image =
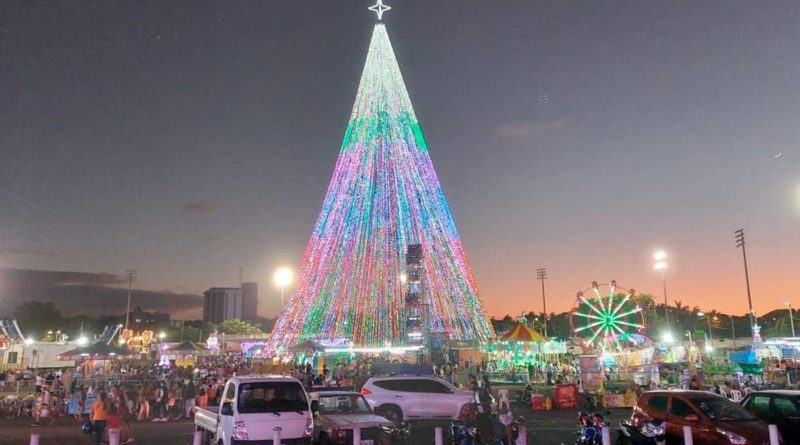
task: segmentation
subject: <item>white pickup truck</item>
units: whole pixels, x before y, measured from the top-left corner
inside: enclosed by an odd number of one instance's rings
[[[195,424],[206,432],[206,443],[216,445],[252,445],[271,444],[275,433],[275,428],[280,428],[281,445],[311,445],[314,423],[307,393],[301,383],[293,377],[267,375],[233,376],[227,382],[218,408],[197,408],[195,416]]]

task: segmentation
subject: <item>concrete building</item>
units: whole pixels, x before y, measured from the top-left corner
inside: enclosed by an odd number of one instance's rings
[[[204,294],[203,321],[217,324],[229,319],[238,319],[246,321],[255,321],[257,317],[258,299],[258,294],[257,283],[243,283],[241,288],[230,288],[216,287],[208,289]]]

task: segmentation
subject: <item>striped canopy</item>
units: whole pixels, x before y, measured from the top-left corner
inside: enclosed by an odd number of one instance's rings
[[[547,340],[540,334],[522,323],[517,323],[512,329],[500,337],[500,341],[517,342],[543,342]]]

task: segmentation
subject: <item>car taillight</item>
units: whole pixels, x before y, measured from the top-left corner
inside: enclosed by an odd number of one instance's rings
[[[373,393],[369,390],[370,389],[365,388],[362,388],[360,392],[360,394],[365,395],[369,395]]]
[[[238,421],[234,423],[233,434],[233,438],[237,440],[249,440],[248,434],[245,425],[243,421]]]

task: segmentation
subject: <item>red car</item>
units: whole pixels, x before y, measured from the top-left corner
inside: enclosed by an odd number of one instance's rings
[[[658,419],[666,421],[667,429],[667,444],[683,445],[683,426],[690,426],[695,445],[770,445],[768,426],[765,422],[756,418],[741,406],[723,397],[709,392],[681,390],[660,390],[643,393],[633,410],[631,422],[638,426],[645,420]]]

